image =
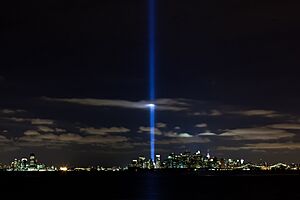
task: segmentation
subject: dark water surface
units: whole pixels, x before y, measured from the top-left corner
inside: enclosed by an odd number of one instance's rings
[[[43,172],[27,173],[21,172],[17,173],[13,172],[2,172],[0,175],[0,186],[2,195],[8,195],[11,197],[18,197],[26,199],[30,196],[31,199],[72,199],[76,198],[83,199],[143,199],[147,200],[164,199],[220,199],[281,199],[293,199],[300,200],[300,177],[299,173],[245,174],[222,173],[214,174],[163,172],[101,173],[73,173]]]

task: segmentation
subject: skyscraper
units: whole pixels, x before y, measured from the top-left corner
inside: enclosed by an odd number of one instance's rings
[[[28,161],[27,158],[22,158],[21,161],[21,170],[27,170],[28,165]]]
[[[158,154],[156,154],[155,161],[155,168],[160,168],[161,166],[161,156]]]
[[[31,169],[35,169],[37,166],[37,161],[34,153],[31,153],[29,159],[29,166]]]

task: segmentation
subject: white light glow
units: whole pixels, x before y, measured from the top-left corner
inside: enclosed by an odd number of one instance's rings
[[[66,167],[60,167],[60,171],[67,171],[69,169]]]
[[[149,104],[148,104],[145,106],[152,108],[156,107],[155,106],[155,104],[151,103]]]

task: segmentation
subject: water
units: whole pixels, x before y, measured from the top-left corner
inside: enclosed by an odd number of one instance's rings
[[[281,199],[300,199],[298,182],[299,180],[299,174],[271,174],[267,175],[257,174],[208,174],[208,175],[189,173],[173,173],[148,172],[126,173],[29,173],[6,173],[0,174],[0,186],[2,195],[9,195],[12,197],[23,197],[30,195],[32,199],[41,199],[45,198],[56,199],[70,199],[78,197],[82,199],[143,199],[147,200],[166,199],[219,199]]]

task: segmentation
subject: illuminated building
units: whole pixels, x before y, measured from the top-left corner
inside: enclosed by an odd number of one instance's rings
[[[155,168],[158,168],[158,170],[161,166],[161,156],[157,154],[155,158]]]
[[[210,158],[209,149],[206,156],[209,161]]]
[[[22,158],[21,161],[21,170],[23,171],[27,170],[28,166],[28,159],[26,158]]]
[[[135,158],[134,160],[132,160],[130,167],[135,168],[139,167],[138,166],[138,162]]]
[[[240,161],[242,166],[244,163],[244,159],[241,159]]]
[[[146,158],[143,156],[139,156],[138,160],[137,161],[137,167],[145,169],[146,167],[146,162],[145,164]]]
[[[37,163],[37,160],[34,154],[30,154],[29,159],[28,159],[24,157],[19,160],[18,159],[14,159],[13,163],[12,161],[10,167],[7,167],[7,171],[53,171],[56,169],[53,166],[49,168],[47,168],[45,164],[39,163]]]
[[[31,153],[29,159],[29,168],[34,169],[38,168],[37,167],[37,161],[34,153]]]
[[[68,168],[64,166],[63,166],[58,169],[61,171],[68,171]]]
[[[293,163],[291,164],[279,163],[272,165],[268,165],[262,161],[258,164],[248,163],[243,159],[222,158],[212,157],[208,154],[209,155],[203,155],[198,151],[192,154],[192,153],[187,151],[178,154],[174,153],[169,154],[165,160],[162,160],[159,154],[155,155],[155,163],[152,159],[148,159],[143,156],[139,156],[138,159],[133,159],[131,163],[127,166],[122,168],[114,166],[112,167],[103,167],[97,166],[96,168],[92,167],[73,167],[69,168],[65,166],[57,168],[53,166],[49,167],[42,163],[38,163],[36,158],[34,154],[30,154],[29,159],[25,158],[19,159],[21,160],[15,159],[9,165],[0,164],[0,170],[3,171],[86,171],[90,172],[95,171],[111,171],[113,172],[131,170],[138,171],[138,170],[169,169],[186,169],[196,171],[210,170],[215,171],[222,170],[249,170],[253,171],[264,170],[300,170],[300,165]]]

